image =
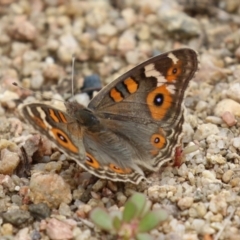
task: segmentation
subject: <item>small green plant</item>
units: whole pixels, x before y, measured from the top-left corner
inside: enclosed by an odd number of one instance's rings
[[[115,235],[120,239],[129,240],[149,240],[154,239],[147,233],[156,227],[168,218],[168,215],[166,211],[161,209],[150,210],[152,204],[147,199],[145,195],[139,193],[135,193],[126,203],[123,212],[117,211],[113,211],[109,213],[105,210],[98,207],[92,210],[90,214],[90,218],[93,223],[103,230]]]

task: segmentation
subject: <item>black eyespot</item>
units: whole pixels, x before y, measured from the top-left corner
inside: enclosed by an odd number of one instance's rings
[[[114,169],[119,170],[120,168],[114,165],[113,167]]]
[[[177,68],[174,68],[172,71],[173,74],[176,74],[177,72]]]
[[[161,106],[163,104],[164,98],[163,94],[159,93],[155,96],[154,100],[154,104],[157,106]]]
[[[159,137],[157,137],[154,139],[154,143],[159,143],[160,141]]]
[[[60,139],[64,142],[67,143],[68,141],[67,140],[62,134],[58,133],[57,134],[57,135],[59,138]]]
[[[87,156],[86,157],[86,161],[87,161],[91,163],[93,163],[93,159]]]

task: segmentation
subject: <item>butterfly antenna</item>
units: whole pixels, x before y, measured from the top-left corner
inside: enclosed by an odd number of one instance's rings
[[[12,82],[12,86],[13,85],[23,90],[25,90],[29,91],[33,93],[37,93],[27,88],[25,88],[21,86],[17,83],[16,82]]]
[[[12,82],[12,86],[13,85],[21,89],[29,91],[32,93],[35,93],[36,95],[36,92],[30,89],[26,88],[25,88],[21,86],[17,83],[16,82]],[[54,98],[53,98],[47,98],[49,100],[54,100],[62,102],[66,102],[61,100],[60,99]],[[43,97],[43,94],[40,95]],[[46,97],[44,98],[46,99]]]
[[[74,55],[72,57],[72,98],[74,95],[74,69],[75,59],[76,59]]]

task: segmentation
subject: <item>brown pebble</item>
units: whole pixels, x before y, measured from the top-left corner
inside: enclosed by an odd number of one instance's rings
[[[231,180],[232,176],[234,173],[232,170],[228,170],[223,174],[222,178],[223,182],[227,183]]]
[[[36,204],[42,202],[46,203],[49,207],[55,207],[57,208],[62,202],[69,203],[71,202],[72,198],[70,186],[66,183],[65,182],[63,178],[59,175],[51,173],[47,174],[39,173],[39,172],[33,174],[30,181],[30,197],[32,201]]]
[[[223,113],[221,117],[222,117],[223,121],[229,126],[231,127],[235,125],[237,123],[237,119],[236,121],[234,114],[228,111],[227,111]]]

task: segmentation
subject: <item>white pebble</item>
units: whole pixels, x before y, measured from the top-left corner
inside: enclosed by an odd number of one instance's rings
[[[236,137],[236,138],[231,139],[232,144],[235,148],[240,149],[240,137]]]
[[[193,230],[194,229],[195,229],[197,233],[201,233],[203,228],[205,224],[205,221],[202,219],[194,219],[192,223]]]
[[[214,112],[216,116],[220,116],[221,117],[223,113],[228,111],[232,113],[232,114],[236,116],[240,116],[240,104],[237,102],[231,99],[223,99],[223,100],[219,102],[215,108]]]
[[[212,181],[216,180],[216,176],[215,172],[214,172],[207,170],[205,170],[202,172],[202,176],[207,179]]]
[[[178,206],[181,210],[185,210],[191,207],[193,203],[193,198],[191,197],[185,197],[181,199],[180,199],[177,204]]]
[[[197,130],[194,136],[194,139],[199,140],[201,140],[209,136],[210,135],[218,134],[219,132],[219,130],[217,126],[211,123],[205,123],[207,124],[203,124],[199,125]]]

